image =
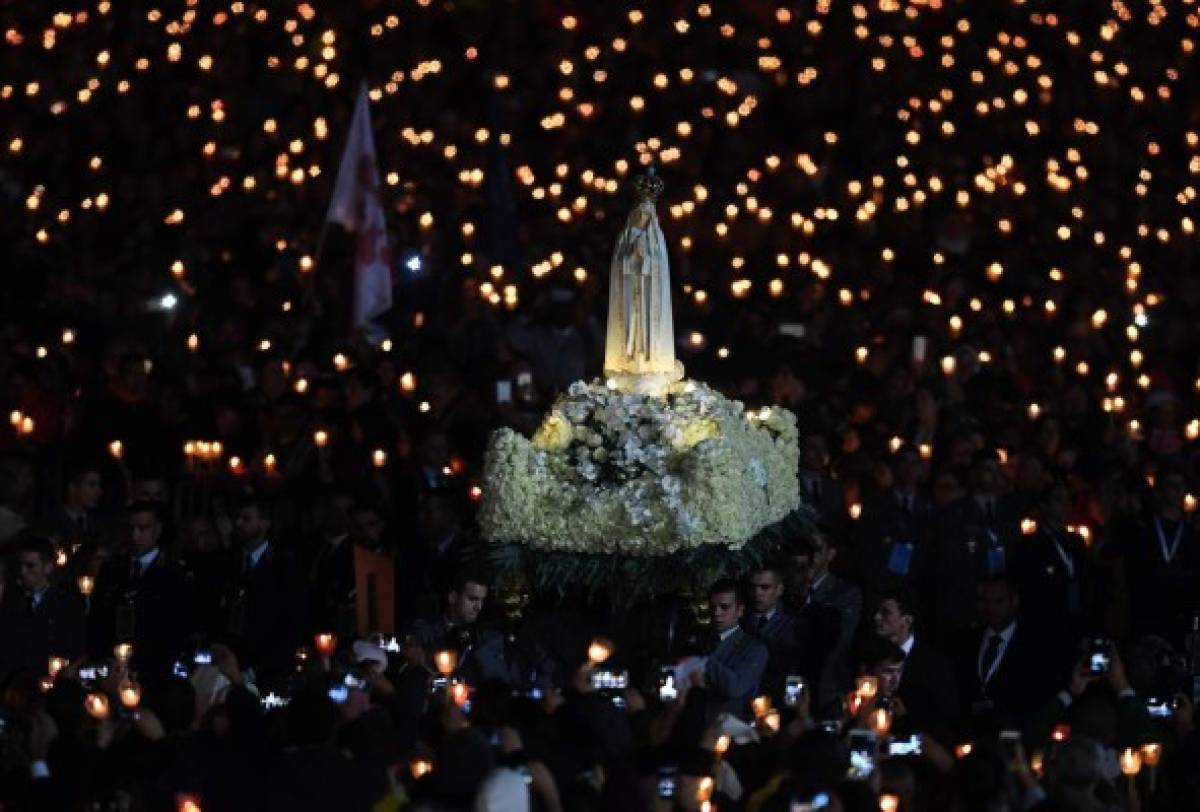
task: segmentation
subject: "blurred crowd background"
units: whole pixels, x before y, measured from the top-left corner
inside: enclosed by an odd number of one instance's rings
[[[258,704],[242,695],[164,721],[163,737],[85,723],[73,682],[37,691],[46,656],[110,658],[141,555],[158,548],[172,576],[140,611],[172,619],[133,658],[148,691],[187,705],[167,676],[175,658],[214,644],[223,670],[291,673],[295,648],[331,631],[352,660],[354,587],[345,552],[354,544],[394,560],[399,637],[489,580],[472,521],[487,434],[502,424],[529,432],[568,383],[600,374],[607,265],[635,174],[651,163],[667,184],[659,212],[671,253],[678,353],[690,374],[753,406],[785,405],[801,422],[801,485],[820,522],[773,571],[804,630],[788,651],[814,691],[812,713],[763,744],[781,771],[842,808],[871,808],[840,784],[836,737],[820,738],[818,705],[851,690],[854,674],[890,661],[875,635],[910,643],[912,624],[947,663],[974,660],[978,681],[991,636],[1016,617],[1038,637],[1008,716],[1030,750],[1047,745],[1033,709],[1063,687],[1087,734],[1062,742],[1072,781],[1116,787],[1101,803],[1194,807],[1193,677],[1199,674],[1196,499],[1200,429],[1200,283],[1193,235],[1200,141],[1193,60],[1200,13],[1193,2],[917,2],[574,5],[560,2],[110,3],[0,7],[0,229],[6,290],[0,301],[0,386],[10,419],[0,435],[0,542],[5,548],[5,719],[29,741],[57,721],[58,764],[128,764],[149,741],[228,735],[260,764],[280,741],[320,749],[350,729],[318,693],[268,745]],[[350,326],[354,237],[322,224],[358,83],[370,87],[396,305],[364,331]],[[956,678],[958,699],[910,669],[931,695],[917,726],[947,751],[899,777],[879,768],[903,808],[1011,808],[968,799],[1000,757],[953,758],[954,744],[980,741],[969,678]],[[493,726],[545,744],[579,739],[580,725],[545,731],[547,716],[478,720],[450,710],[437,734],[392,728],[420,715],[422,691],[388,720],[387,751],[320,768],[393,764],[435,741]],[[651,698],[645,728],[553,771],[563,789],[597,764],[649,775],[676,710]],[[205,774],[161,781],[151,802],[144,776],[79,780],[82,791],[151,808],[231,767],[204,757]],[[260,637],[230,627],[248,570],[242,558],[265,540],[288,572],[251,615]],[[587,698],[575,639],[531,656],[548,681],[507,673],[510,684]],[[1162,742],[1182,778],[1123,793],[1115,753]],[[476,611],[510,644],[548,608],[493,593]],[[824,567],[858,596],[856,613],[807,617]],[[32,621],[47,582],[63,594],[67,643]],[[390,661],[428,670],[444,630],[414,636]],[[1080,675],[1095,637],[1120,673]],[[1171,701],[1169,730],[1146,728],[1146,699]],[[683,635],[638,654],[671,659],[687,650]],[[601,776],[590,803],[636,809],[606,789]],[[575,636],[586,642],[602,620],[581,608]],[[27,743],[5,766],[46,763]],[[996,787],[1024,775],[1001,759]],[[706,621],[713,603],[692,595],[692,614]],[[692,728],[675,727],[676,766]],[[718,808],[754,808],[747,794]]]

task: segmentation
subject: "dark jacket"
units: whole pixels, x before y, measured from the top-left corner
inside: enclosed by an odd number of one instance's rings
[[[767,665],[768,651],[766,645],[740,628],[736,628],[725,640],[719,641],[708,657],[704,667],[708,694],[707,716],[712,718],[721,713],[728,713],[741,717],[747,716],[750,701],[756,694]]]
[[[51,586],[46,591],[37,607],[30,613],[26,593],[19,589],[9,589],[0,608],[0,675],[22,670],[38,675],[46,673],[49,657],[56,656],[76,659],[84,653],[85,619],[83,602],[77,595]]]
[[[1013,564],[1022,606],[1022,619],[1039,627],[1056,654],[1054,668],[1072,663],[1077,655],[1076,644],[1088,630],[1094,615],[1097,587],[1089,553],[1080,535],[1042,526],[1033,535],[1022,539],[1016,548]],[[1054,538],[1062,547],[1072,565],[1066,565],[1054,546]]]
[[[861,574],[865,588],[874,595],[887,590],[915,585],[923,576],[931,556],[930,542],[933,513],[931,504],[926,496],[919,493],[915,496],[911,510],[904,509],[896,492],[890,490],[864,503],[861,517],[852,533],[855,562]]]
[[[1005,646],[988,679],[986,674],[981,674],[981,661],[989,638],[994,634],[990,628],[977,629],[963,635],[955,651],[956,676],[961,693],[964,714],[968,716],[982,712],[995,712],[1003,719],[1012,719],[1021,728],[1050,697],[1057,676],[1044,667],[1044,649],[1032,627],[1018,621],[1009,643]]]
[[[270,544],[253,567],[247,567],[244,553],[239,550],[232,556],[228,566],[226,587],[223,594],[224,624],[224,637],[232,644],[242,666],[254,668],[261,684],[290,671],[297,647],[302,643],[307,621],[307,605],[303,578],[293,559]]]
[[[953,670],[949,660],[918,637],[905,661],[898,691],[910,718],[917,727],[925,729],[943,727],[956,719],[960,708]]]
[[[98,658],[110,657],[117,643],[129,642],[133,644],[133,664],[142,679],[150,681],[169,677],[173,664],[191,644],[192,608],[187,579],[183,571],[167,559],[161,550],[153,562],[137,578],[132,575],[132,558],[121,556],[103,564],[97,579],[88,623],[88,646],[91,656]]]
[[[951,641],[973,626],[976,618],[976,588],[980,578],[1006,573],[1011,565],[1011,548],[1020,518],[1011,499],[992,498],[993,508],[990,517],[977,496],[969,495],[949,505],[937,521],[936,562],[930,575],[937,587],[935,605],[938,630],[943,640]]]

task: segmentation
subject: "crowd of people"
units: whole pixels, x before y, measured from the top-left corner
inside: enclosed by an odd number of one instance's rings
[[[1192,233],[1197,111],[1180,101],[1197,15],[1080,4],[1049,15],[1016,3],[988,7],[932,2],[682,9],[684,27],[657,9],[592,15],[557,4],[415,4],[392,24],[383,3],[300,4],[294,13],[239,2],[176,20],[156,9],[5,9],[0,102],[0,201],[23,214],[0,219],[9,270],[0,337],[0,388],[12,420],[0,438],[0,803],[5,809],[988,810],[1200,810],[1200,590],[1195,488],[1200,480],[1200,282]],[[691,375],[754,407],[779,404],[799,417],[803,510],[780,558],[702,595],[664,596],[637,608],[495,582],[474,518],[488,433],[500,425],[531,432],[566,385],[600,374],[605,273],[626,184],[641,146],[661,162],[663,227],[670,242],[679,356]],[[321,227],[337,150],[355,75],[372,81],[397,304],[366,333],[348,330],[353,238]],[[391,568],[390,616],[365,624],[356,563],[365,551]],[[341,51],[342,86],[289,64],[318,61],[314,43]],[[565,125],[546,119],[577,92]],[[96,65],[113,73],[82,96]]]

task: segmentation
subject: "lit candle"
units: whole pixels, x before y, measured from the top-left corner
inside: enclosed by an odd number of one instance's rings
[[[1133,748],[1125,748],[1120,755],[1120,766],[1122,774],[1128,776],[1131,780],[1140,771],[1142,764],[1142,756],[1140,750]]]
[[[92,594],[94,587],[94,578],[89,575],[82,575],[77,578],[77,584],[80,594],[86,598]]]
[[[1153,794],[1156,788],[1156,768],[1160,760],[1162,751],[1162,745],[1157,743],[1148,743],[1141,746],[1140,751],[1143,764],[1150,769],[1149,775],[1150,791]]]
[[[957,758],[961,759],[964,758],[973,751],[973,743],[963,743],[956,746],[954,751]]]
[[[400,377],[399,382],[401,391],[408,393],[415,391],[417,384],[415,375],[411,372],[405,372]]]
[[[855,502],[850,505],[848,509],[849,515],[852,520],[857,520],[861,517],[862,507],[861,503]]]
[[[56,677],[59,672],[69,664],[69,660],[67,658],[55,656],[51,656],[48,660],[48,675],[52,678]]]
[[[885,736],[890,730],[892,722],[892,714],[890,710],[886,708],[876,708],[871,714],[869,722],[872,730],[880,737]]]
[[[715,789],[715,782],[712,776],[703,776],[697,785],[696,798],[697,802],[703,803],[709,801]]]
[[[1041,751],[1034,751],[1030,758],[1030,768],[1033,773],[1040,778],[1042,776],[1044,764],[1044,753]]]
[[[460,682],[456,682],[449,686],[449,695],[454,704],[460,707],[464,706],[469,701],[470,693],[470,689],[467,684]]]
[[[768,696],[764,695],[756,697],[752,701],[752,709],[756,719],[763,719],[771,708],[771,701]]]
[[[1037,532],[1038,525],[1037,521],[1031,518],[1023,518],[1020,523],[1020,527],[1022,534],[1028,536],[1032,535]]]
[[[856,692],[865,700],[873,699],[877,695],[879,686],[879,681],[877,677],[873,676],[861,676],[856,679]]]
[[[899,808],[899,797],[893,794],[882,794],[879,799],[879,804],[881,812],[897,812]]]
[[[608,660],[612,653],[612,644],[608,641],[602,638],[595,638],[588,647],[587,655],[590,662],[595,665],[601,664]]]
[[[773,733],[779,732],[781,724],[781,718],[778,710],[771,708],[764,716],[762,720],[766,729]]]
[[[123,443],[119,440],[112,440],[108,446],[108,450],[113,458],[119,461],[123,458]]]
[[[856,716],[864,701],[862,695],[857,691],[852,691],[847,695],[846,705],[848,715],[852,717]]]
[[[1061,742],[1070,738],[1071,730],[1070,725],[1063,723],[1054,726],[1051,733],[1051,737],[1053,741]]]
[[[731,744],[731,737],[727,734],[722,734],[716,738],[714,745],[714,753],[718,758],[723,757],[728,750]]]
[[[434,764],[430,759],[422,757],[414,759],[410,763],[410,772],[413,778],[417,780],[432,772],[434,768]]]
[[[133,644],[125,642],[127,643],[120,643],[114,646],[114,656],[120,663],[128,663],[132,656],[133,650]]]
[[[88,714],[94,718],[101,721],[107,719],[109,712],[109,700],[104,694],[96,692],[91,692],[85,698],[85,709]]]
[[[329,438],[329,436],[327,432],[323,430],[318,430],[314,432],[313,438],[315,445],[319,448],[323,448],[327,446]]]
[[[434,656],[434,662],[436,670],[444,676],[448,677],[455,669],[457,665],[457,653],[451,649],[444,649],[436,652]]]
[[[140,685],[130,679],[129,681],[123,682],[119,689],[119,698],[121,703],[126,709],[131,710],[137,708],[140,703],[142,692]]]
[[[319,633],[314,636],[314,646],[319,654],[323,657],[330,657],[336,649],[337,641],[336,635],[327,632],[325,633]]]
[[[372,457],[374,466],[377,468],[384,468],[387,463],[387,453],[382,449],[376,449],[373,453]]]
[[[176,797],[176,812],[202,812],[202,808],[198,796],[187,794],[183,794]]]

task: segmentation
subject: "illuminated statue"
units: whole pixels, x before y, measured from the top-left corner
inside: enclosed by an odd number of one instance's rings
[[[649,394],[663,394],[669,384],[683,378],[683,366],[675,359],[669,266],[665,240],[657,219],[655,202],[663,187],[662,181],[651,173],[634,180],[638,201],[617,240],[610,271],[610,290],[604,371],[612,386],[620,390]]]

